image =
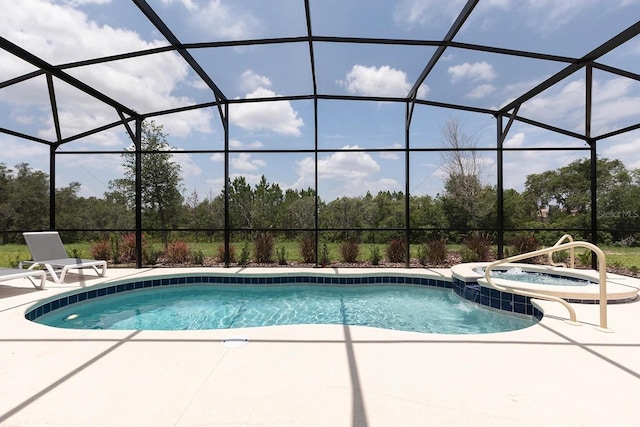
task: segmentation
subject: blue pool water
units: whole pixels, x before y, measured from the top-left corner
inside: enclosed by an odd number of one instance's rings
[[[546,273],[542,272],[526,271],[519,267],[514,267],[504,270],[491,270],[491,277],[499,278],[507,280],[511,280],[521,282],[554,286],[584,286],[596,283],[590,281],[567,276]],[[485,275],[485,268],[478,268],[473,271]]]
[[[34,320],[39,323],[60,328],[151,330],[189,330],[218,329],[303,324],[336,324],[357,325],[398,330],[447,334],[471,334],[499,332],[521,329],[537,323],[537,318],[518,316],[486,309],[459,297],[449,290],[412,285],[338,286],[305,285],[255,286],[232,285],[188,285],[154,289],[143,289],[95,299],[57,309]]]

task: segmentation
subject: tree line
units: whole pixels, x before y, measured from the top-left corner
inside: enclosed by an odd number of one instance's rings
[[[404,192],[383,191],[358,197],[343,197],[329,201],[317,200],[314,188],[282,190],[278,183],[269,183],[264,176],[255,186],[239,175],[228,182],[228,191],[202,198],[196,191],[184,196],[179,166],[166,151],[170,148],[161,127],[151,123],[143,126],[142,183],[141,201],[142,223],[147,235],[154,236],[166,243],[177,234],[184,240],[221,240],[225,226],[225,201],[228,201],[229,227],[234,230],[233,240],[240,240],[256,230],[271,230],[285,238],[293,239],[302,232],[315,229],[317,208],[317,225],[325,241],[343,241],[352,237],[364,243],[384,243],[396,238],[405,238],[407,212]],[[534,231],[540,243],[553,244],[562,232],[553,230],[587,230],[591,227],[590,159],[580,159],[561,168],[527,176],[524,191],[505,190],[503,194],[504,229]],[[434,239],[444,239],[453,243],[460,242],[468,230],[495,230],[498,226],[496,187],[483,183],[473,160],[463,158],[465,151],[450,151],[445,162],[446,177],[442,195],[409,195],[408,216],[411,243]],[[55,190],[55,228],[63,230],[94,230],[64,235],[66,241],[99,239],[106,230],[135,230],[135,162],[132,152],[123,155],[124,177],[109,183],[109,189],[101,198],[79,196],[81,184],[76,182]],[[627,169],[621,160],[597,159],[597,220],[599,229],[609,229],[598,236],[600,242],[640,245],[640,169]],[[2,243],[22,242],[20,231],[49,229],[49,176],[23,162],[12,169],[0,162],[0,226],[2,230]]]

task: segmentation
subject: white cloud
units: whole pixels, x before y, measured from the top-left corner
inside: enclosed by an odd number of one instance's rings
[[[358,149],[358,146],[344,146],[342,151],[334,153],[319,160],[318,167],[318,174],[320,179],[357,179],[367,177],[380,171],[380,166],[369,154],[362,152],[350,152],[349,149]]]
[[[619,128],[625,125],[637,122],[637,113],[640,102],[640,88],[637,82],[623,77],[616,77],[604,82],[600,81],[594,81],[593,90],[592,113],[592,131],[598,134],[605,133]]]
[[[252,155],[248,153],[241,153],[236,155],[230,156],[230,167],[237,170],[242,171],[254,171],[266,166],[266,162],[262,160],[258,159],[252,159]]]
[[[492,21],[492,14],[496,8],[504,10],[511,9],[511,13],[520,13],[525,17],[528,26],[538,33],[547,34],[555,31],[569,23],[586,10],[598,7],[609,7],[614,6],[612,0],[530,0],[526,1],[500,0],[487,0],[479,3],[474,12],[472,19],[481,19],[480,28],[495,28],[496,23]],[[440,0],[404,0],[397,3],[395,10],[394,19],[399,26],[412,28],[417,27],[432,27],[443,22],[447,27],[455,20],[464,5],[465,1],[461,0],[452,0],[444,2]],[[619,4],[624,5],[626,0],[622,0]]]
[[[274,132],[285,135],[297,136],[301,135],[300,128],[305,124],[292,107],[290,101],[267,101],[261,102],[234,104],[230,104],[230,122],[247,130],[265,130]],[[264,88],[259,88],[254,91],[246,95],[246,98],[268,98],[276,96],[275,92]]]
[[[5,4],[0,19],[3,36],[47,61],[55,64],[93,58],[166,45],[166,41],[144,41],[138,33],[130,30],[101,25],[91,20],[82,11],[43,0],[25,0]],[[132,107],[140,112],[193,104],[190,99],[173,95],[179,84],[186,80],[188,67],[179,55],[172,52],[140,58],[68,69],[68,73],[119,102]],[[92,127],[110,123],[118,119],[113,108],[99,103],[93,98],[70,86],[54,79],[62,129],[66,136],[85,131]],[[44,80],[41,78],[18,84],[13,91],[2,91],[2,100],[13,105],[22,105],[37,122],[46,124],[36,133],[45,138],[53,138],[55,134],[49,112]],[[187,136],[191,131],[210,132],[209,125],[210,113],[205,110],[195,110],[176,117],[166,117],[162,120],[167,133],[176,136]],[[24,62],[4,55],[3,64],[9,75],[25,72]],[[88,140],[97,143],[117,144],[117,138],[105,137],[95,137]],[[124,135],[121,128],[114,135]]]
[[[354,65],[344,79],[336,82],[351,94],[365,96],[392,97],[406,97],[412,87],[405,72],[385,65],[378,68],[374,66],[369,67],[362,65]],[[428,91],[428,87],[420,86],[418,93],[418,97],[425,97]]]
[[[640,153],[638,149],[640,145],[640,136],[636,133],[628,133],[611,138],[600,142],[599,147],[601,150],[601,156],[611,159],[618,159],[622,160],[628,169],[636,169],[640,168]]]
[[[564,26],[575,18],[579,14],[590,8],[595,6],[599,3],[610,3],[597,0],[565,0],[561,1],[551,0],[528,0],[528,4],[525,10],[528,10],[527,15],[530,27],[543,34],[552,32]]]
[[[35,123],[35,119],[33,115],[27,113],[23,113],[20,109],[14,109],[16,110],[11,111],[9,116],[10,118],[18,123],[23,124],[33,124]]]
[[[386,160],[396,160],[400,159],[400,155],[396,152],[379,152],[379,157]],[[405,147],[401,144],[397,143],[394,143],[391,148],[398,149],[396,148],[401,148]]]
[[[492,85],[488,84],[485,84],[478,86],[468,93],[466,96],[473,99],[478,99],[483,98],[492,93],[495,91],[495,87]]]
[[[49,150],[48,146],[16,138],[15,137],[0,133],[0,147],[2,147],[2,156],[0,163],[5,163],[9,169],[19,163],[27,162],[31,167],[43,170],[48,169]]]
[[[330,188],[329,194],[322,195],[324,200],[331,200],[337,197],[346,196],[354,197],[363,195],[368,191],[375,195],[380,191],[397,191],[402,190],[402,186],[396,180],[389,178],[375,178],[382,168],[368,153],[351,150],[360,148],[356,146],[343,146],[342,151],[320,158],[318,164],[318,176],[322,183],[321,187]],[[310,185],[314,186],[314,177],[315,163],[313,157],[307,157],[296,163],[299,178],[292,188],[305,188]]]
[[[514,134],[506,139],[504,143],[504,147],[513,148],[522,147],[525,139],[525,135],[523,132],[519,132],[515,134]]]
[[[235,139],[231,139],[229,142],[229,146],[234,149],[246,148],[250,148],[255,149],[263,147],[263,143],[257,140],[251,143],[244,143],[239,140]]]
[[[259,88],[268,88],[272,86],[272,82],[268,77],[259,75],[252,70],[248,70],[242,73],[241,80],[241,89],[246,92],[250,92],[254,91]]]
[[[605,81],[593,79],[592,115],[592,134],[601,134],[619,128],[625,120],[636,116],[637,107],[640,103],[640,91],[635,81],[622,77],[616,77]],[[532,119],[544,121],[561,126],[567,129],[581,132],[584,128],[585,90],[586,84],[584,79],[577,79],[560,86],[558,90],[544,92],[523,104],[519,114]]]
[[[409,26],[410,28],[418,26],[431,26],[439,23],[444,19],[446,25],[450,25],[455,19],[464,4],[464,0],[449,0],[445,2],[441,0],[404,0],[397,3],[394,13],[394,18],[397,23],[402,26]]]
[[[63,0],[63,2],[72,6],[78,6],[88,4],[99,4],[99,5],[103,4],[107,4],[111,2],[111,0]]]
[[[552,120],[557,124],[559,119],[571,119],[571,129],[577,127],[583,116],[585,95],[584,96],[585,83],[583,79],[569,82],[562,86],[560,90],[553,93],[543,93],[524,103],[520,109],[519,114],[523,116],[546,121]]]
[[[256,18],[249,10],[236,9],[232,6],[233,2],[224,3],[220,0],[211,0],[203,7],[194,7],[191,9],[193,13],[191,19],[205,32],[217,37],[231,40],[246,39],[256,35],[261,27],[260,19]]]
[[[485,61],[473,63],[465,63],[449,67],[448,72],[451,76],[451,81],[454,83],[464,79],[469,79],[473,81],[486,80],[491,80],[495,78],[495,73],[491,64],[490,64]]]
[[[161,3],[165,5],[169,5],[175,3],[180,3],[186,8],[189,10],[194,10],[198,7],[197,6],[192,0],[160,0]]]

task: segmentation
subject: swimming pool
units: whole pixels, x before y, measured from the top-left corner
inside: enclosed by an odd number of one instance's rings
[[[484,308],[457,295],[452,290],[441,287],[416,285],[408,283],[389,283],[391,278],[381,278],[381,284],[303,284],[305,277],[296,277],[293,283],[252,285],[218,283],[214,284],[198,284],[176,281],[172,286],[160,285],[153,287],[154,280],[144,281],[151,286],[127,289],[127,284],[113,285],[108,288],[93,290],[94,294],[81,296],[91,291],[68,295],[38,306],[28,311],[27,318],[41,324],[63,328],[148,330],[224,329],[299,324],[343,324],[409,331],[448,334],[472,334],[511,331],[528,327],[538,322],[536,316],[520,315]],[[124,291],[115,294],[119,286]]]

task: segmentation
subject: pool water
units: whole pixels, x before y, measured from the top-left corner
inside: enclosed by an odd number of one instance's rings
[[[517,316],[486,309],[459,297],[449,290],[413,285],[338,286],[300,285],[261,286],[188,285],[157,289],[144,289],[107,297],[98,298],[59,309],[37,318],[36,322],[55,327],[83,329],[170,330],[202,330],[302,324],[346,324],[407,331],[448,334],[476,334],[508,331],[526,328],[538,322],[533,316]]]
[[[519,267],[515,267],[505,270],[491,270],[491,278],[499,278],[503,279],[536,284],[556,286],[583,286],[595,284],[595,282],[571,277],[531,271],[526,271]],[[478,273],[485,275],[485,268],[479,268],[474,270]]]

